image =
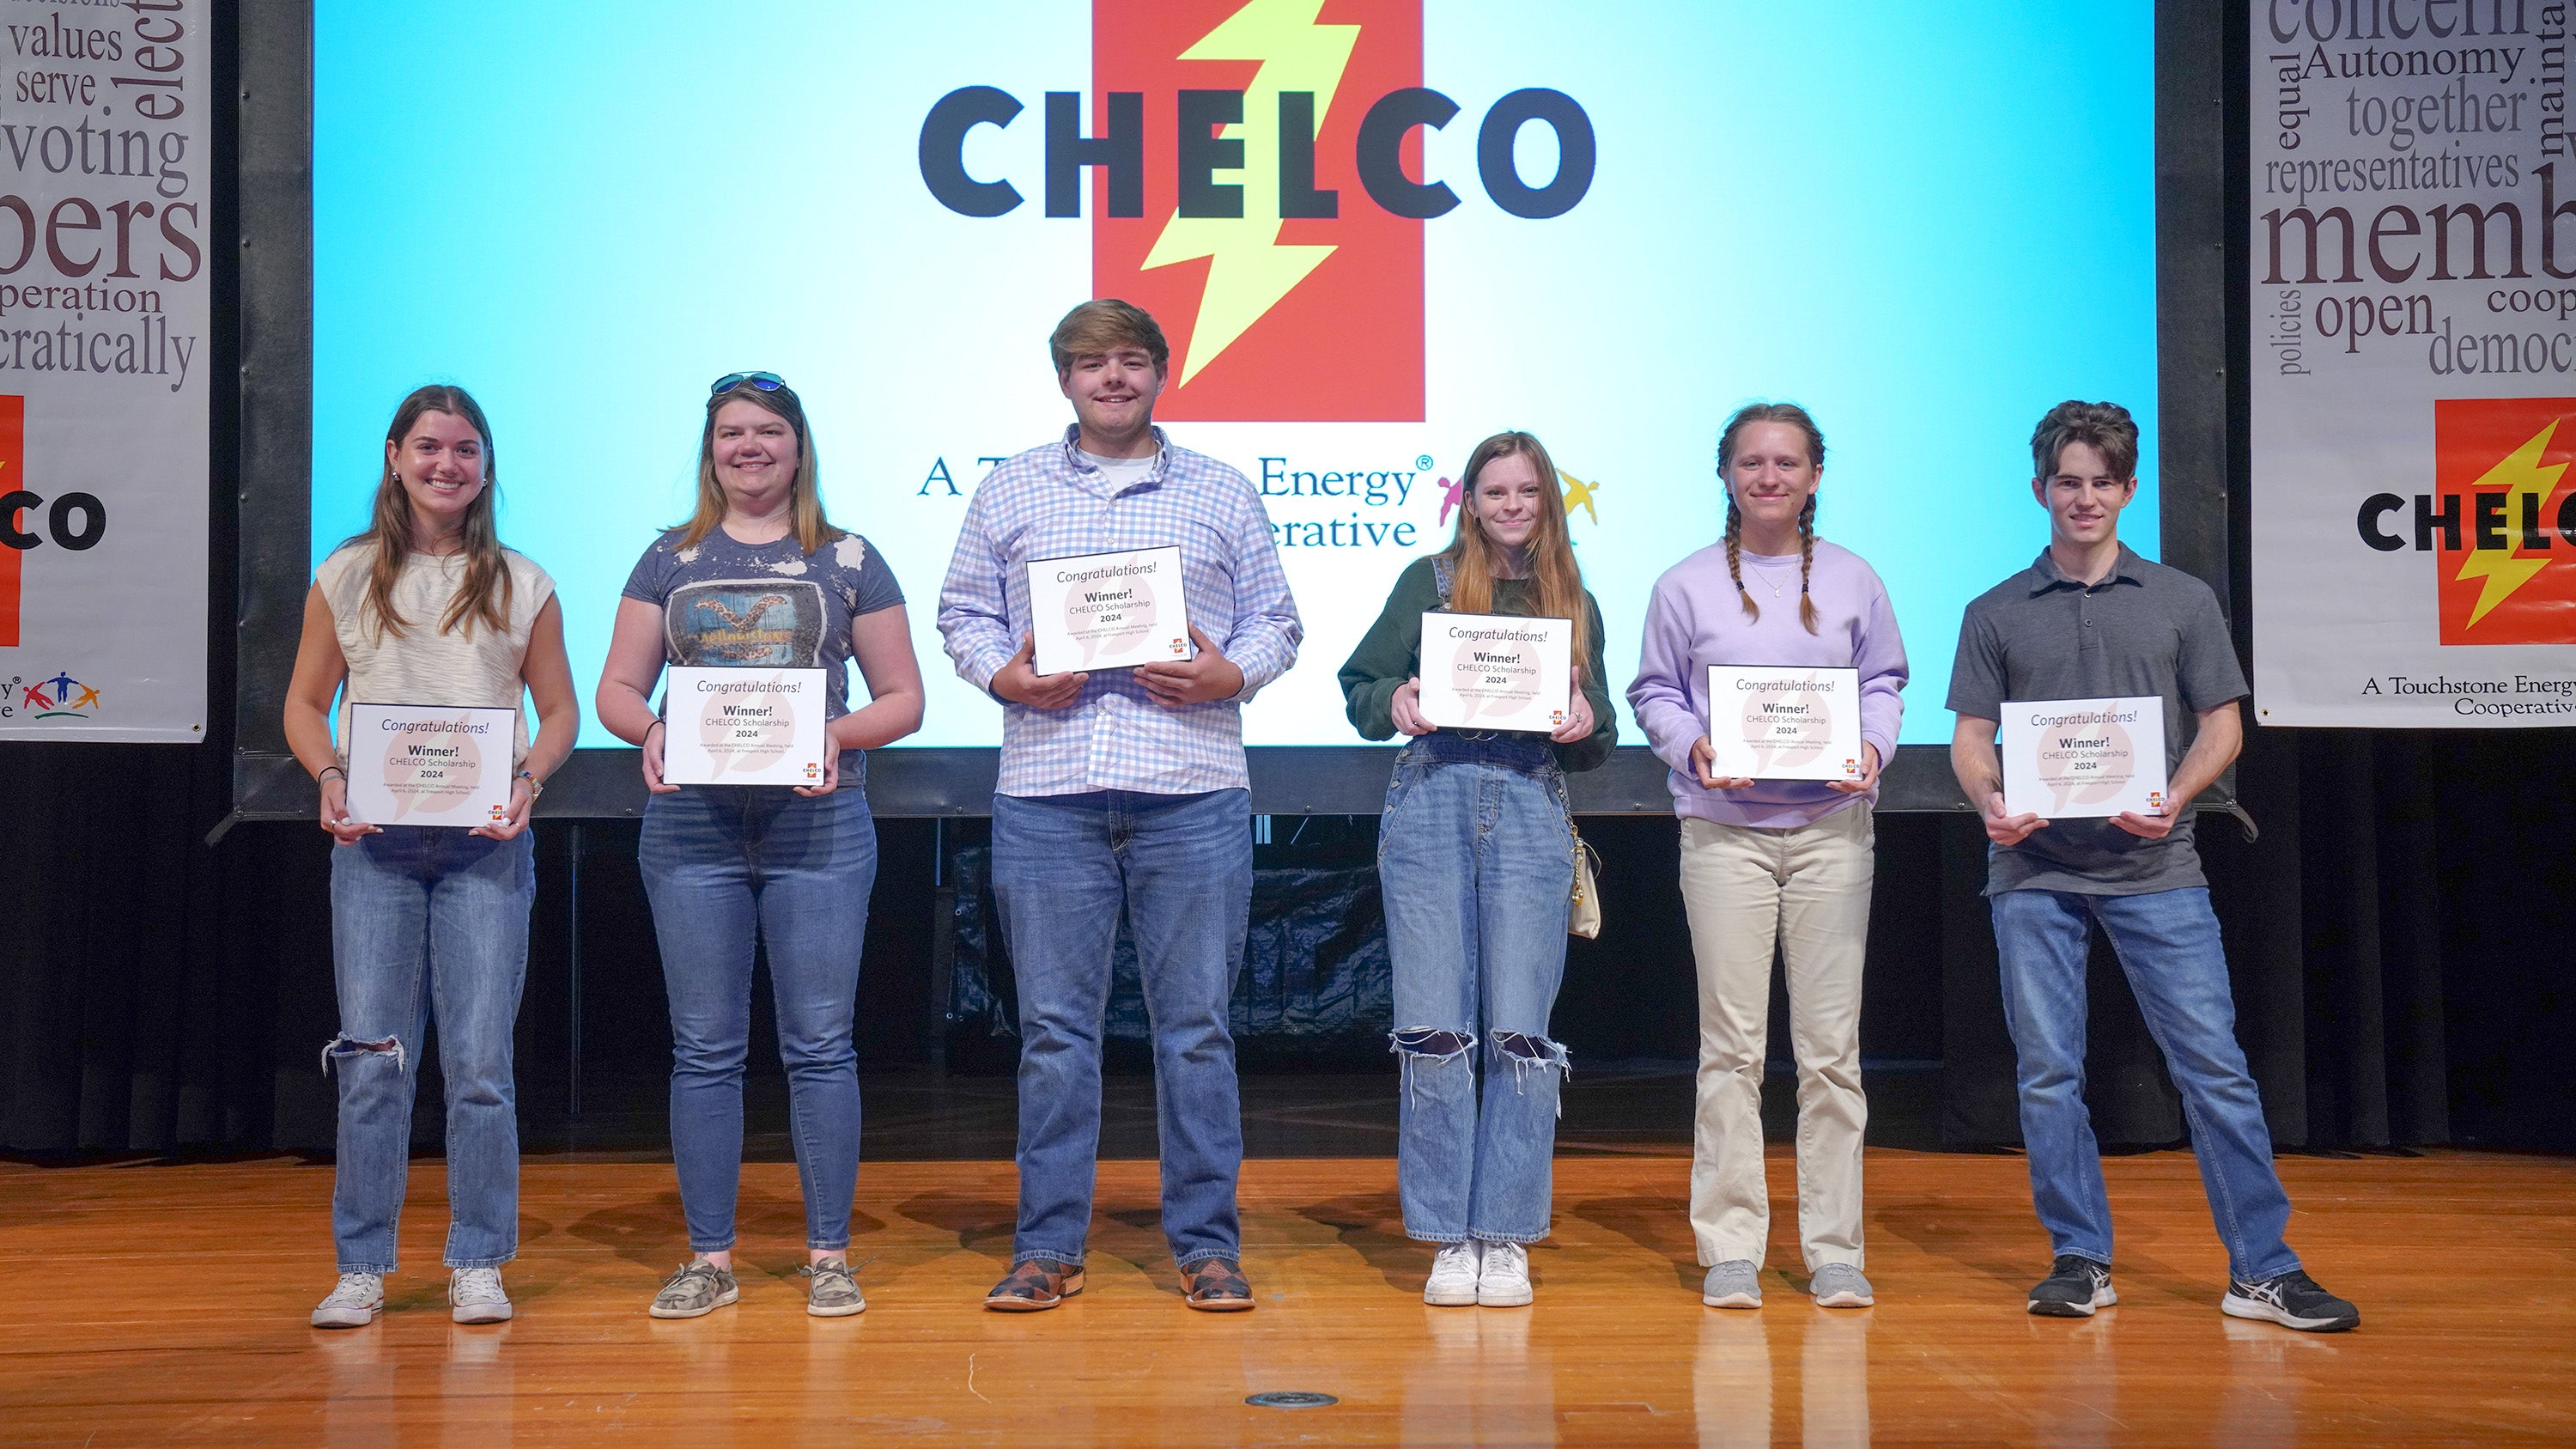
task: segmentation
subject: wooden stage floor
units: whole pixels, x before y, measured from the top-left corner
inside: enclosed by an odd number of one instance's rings
[[[2223,1268],[2187,1154],[2111,1159],[2123,1304],[2087,1322],[2032,1319],[2021,1304],[2046,1262],[2018,1158],[1872,1151],[1868,1229],[1875,1310],[1818,1311],[1798,1292],[1792,1209],[1777,1211],[1763,1312],[1702,1309],[1684,1214],[1687,1160],[1662,1154],[1560,1160],[1555,1237],[1532,1254],[1540,1295],[1534,1309],[1428,1309],[1418,1295],[1429,1252],[1401,1238],[1389,1159],[1255,1160],[1243,1177],[1247,1260],[1259,1311],[1223,1316],[1186,1312],[1158,1229],[1152,1164],[1105,1162],[1087,1295],[1052,1313],[1006,1318],[975,1306],[1007,1261],[1015,1178],[1008,1162],[870,1163],[862,1170],[857,1255],[871,1310],[829,1322],[802,1313],[801,1217],[792,1165],[746,1169],[741,1305],[695,1322],[657,1323],[642,1312],[660,1277],[684,1255],[668,1164],[531,1158],[525,1166],[523,1255],[507,1275],[520,1317],[490,1329],[449,1324],[437,1256],[445,1221],[441,1166],[417,1163],[390,1311],[369,1329],[317,1333],[304,1316],[331,1283],[327,1167],[291,1162],[0,1168],[0,1442],[20,1447],[222,1443],[502,1446],[643,1443],[754,1449],[912,1438],[994,1443],[1575,1442],[1852,1445],[2576,1443],[2576,1160],[2445,1152],[2417,1159],[2285,1159],[2298,1245],[2321,1280],[2363,1307],[2358,1332],[2321,1338],[2222,1317]],[[1280,1411],[1241,1402],[1266,1389],[1336,1394],[1333,1406]],[[1793,1164],[1774,1152],[1774,1201],[1786,1208]]]

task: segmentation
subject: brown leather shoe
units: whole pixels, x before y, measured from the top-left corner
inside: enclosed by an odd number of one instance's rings
[[[1214,1312],[1246,1311],[1255,1306],[1251,1289],[1236,1260],[1212,1258],[1199,1261],[1184,1268],[1185,1301],[1191,1309]]]
[[[986,1309],[1004,1312],[1034,1312],[1055,1308],[1065,1299],[1083,1292],[1083,1269],[1047,1259],[1033,1258],[1014,1265],[983,1302]]]

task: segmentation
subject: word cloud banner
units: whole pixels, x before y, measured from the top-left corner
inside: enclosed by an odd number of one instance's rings
[[[206,165],[216,96],[205,0],[134,0],[121,6],[0,0],[11,64],[0,122],[9,179],[0,184],[0,682],[0,736],[37,740],[204,740],[206,732]]]
[[[2569,112],[2570,4],[2517,0],[2260,0],[2251,7],[2252,544],[2256,705],[2263,724],[2316,726],[2490,727],[2576,725],[2576,350],[2576,137]]]
[[[0,0],[11,64],[0,122],[7,176],[0,184],[0,683],[0,737],[108,741],[192,741],[204,738],[208,488],[207,166],[214,94],[204,0],[140,0],[116,5]]]

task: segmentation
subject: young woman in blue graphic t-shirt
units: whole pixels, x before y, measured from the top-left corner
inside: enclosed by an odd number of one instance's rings
[[[737,1300],[732,1268],[754,947],[766,944],[807,1216],[811,1315],[854,1315],[866,1305],[845,1260],[861,1130],[852,1017],[877,845],[864,791],[864,751],[913,733],[922,720],[923,692],[900,588],[865,539],[827,523],[818,490],[815,448],[801,400],[772,373],[737,373],[717,380],[707,401],[695,515],[648,547],[626,585],[594,706],[609,731],[640,746],[649,799],[638,852],[664,965],[674,1037],[670,1116],[676,1166],[692,1258],[666,1281],[648,1311],[657,1318],[695,1318]],[[822,780],[811,786],[671,785],[662,778],[666,725],[649,700],[665,665],[819,668],[825,672],[829,745]],[[856,659],[871,702],[847,708],[845,663]]]

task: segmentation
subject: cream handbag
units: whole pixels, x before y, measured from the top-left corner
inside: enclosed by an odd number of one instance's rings
[[[1596,879],[1600,868],[1598,854],[1576,831],[1572,831],[1574,873],[1568,925],[1569,935],[1596,940],[1601,928],[1602,919]]]

